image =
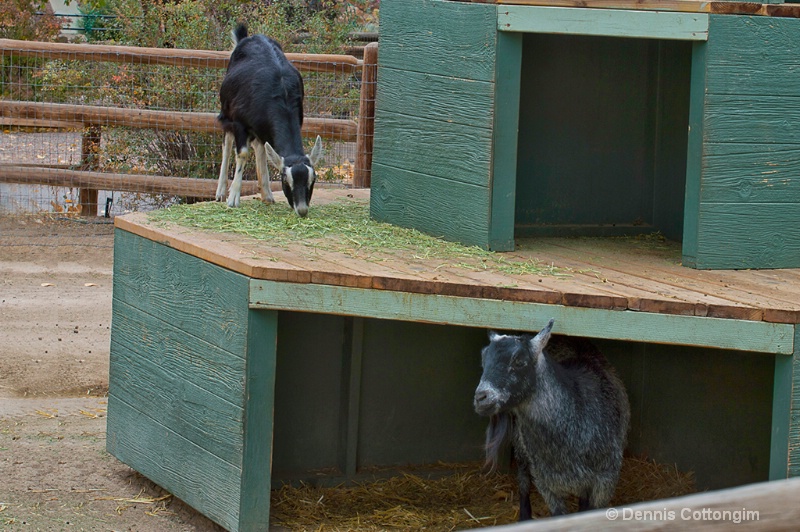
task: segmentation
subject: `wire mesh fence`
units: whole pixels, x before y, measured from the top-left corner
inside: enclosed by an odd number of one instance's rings
[[[219,173],[223,136],[215,120],[219,109],[218,91],[231,52],[0,40],[0,212],[1,216],[78,217],[110,217],[121,212],[158,207],[176,202],[213,198]],[[309,144],[317,134],[323,137],[325,155],[317,169],[320,182],[341,185],[368,185],[371,156],[371,124],[375,66],[348,55],[286,54],[303,75],[306,95],[303,132]],[[256,193],[255,168],[249,163],[242,194]]]

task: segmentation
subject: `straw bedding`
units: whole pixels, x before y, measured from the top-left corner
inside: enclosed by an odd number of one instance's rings
[[[440,464],[438,474],[429,478],[421,474],[401,473],[396,476],[352,485],[329,488],[308,485],[292,486],[287,485],[273,492],[271,506],[271,525],[293,530],[336,531],[419,530],[448,531],[516,523],[518,504],[515,475],[482,472],[480,463],[472,464]],[[692,473],[679,472],[675,467],[656,463],[641,457],[627,457],[624,461],[620,478],[612,505],[617,506],[683,495],[696,492]],[[549,514],[543,501],[535,492],[531,498],[535,517],[545,517]]]

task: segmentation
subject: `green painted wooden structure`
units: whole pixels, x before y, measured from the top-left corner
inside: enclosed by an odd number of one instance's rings
[[[177,227],[153,226],[141,215],[117,218],[107,444],[109,452],[230,531],[265,530],[269,519],[269,489],[291,481],[337,483],[408,465],[481,460],[485,420],[472,412],[471,398],[480,375],[479,351],[486,342],[486,329],[531,330],[555,317],[557,333],[593,337],[624,379],[633,409],[628,451],[695,472],[699,489],[714,489],[800,474],[800,445],[800,306],[766,321],[763,315],[741,307],[697,309],[694,314],[622,309],[575,299],[574,307],[544,296],[548,303],[535,302],[540,282],[517,278],[518,287],[498,288],[493,280],[473,296],[444,295],[466,290],[458,277],[439,270],[435,279],[409,281],[400,264],[335,264],[318,252],[303,260],[300,246],[282,252],[264,244]],[[708,317],[727,308],[747,319]],[[597,280],[599,295],[607,283]],[[797,291],[800,282],[785,289]]]
[[[382,7],[371,212],[374,218],[498,251],[514,249],[514,237],[552,235],[613,235],[659,231],[683,244],[683,264],[700,269],[800,268],[800,110],[796,97],[800,92],[800,10],[778,5],[772,17],[772,6],[698,1],[693,12],[689,2],[617,2],[637,9],[601,9],[529,5],[438,0],[393,0]]]

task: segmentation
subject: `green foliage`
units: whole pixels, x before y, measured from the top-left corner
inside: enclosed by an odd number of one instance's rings
[[[61,24],[54,15],[47,0],[3,0],[0,4],[0,38],[16,39],[21,40],[52,41],[58,36],[61,29]]]

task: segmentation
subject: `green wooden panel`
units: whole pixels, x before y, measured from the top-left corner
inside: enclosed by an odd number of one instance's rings
[[[405,227],[412,227],[424,232],[469,245],[488,246],[489,189],[477,186],[383,165],[374,160],[372,171],[371,215],[374,219]]]
[[[710,94],[706,97],[705,134],[705,141],[719,143],[729,142],[759,144],[800,144],[800,97],[786,97],[783,89],[773,89],[771,95],[722,95]],[[800,68],[796,75],[800,79]],[[796,93],[800,94],[799,85]]]
[[[437,177],[458,182],[487,187],[491,161],[491,143],[492,133],[490,129],[432,120],[423,117],[383,112],[376,126],[375,150],[377,160],[381,165],[411,170]],[[450,201],[445,195],[441,201]],[[384,179],[381,175],[379,183]]]
[[[649,40],[563,35],[535,35],[525,35],[520,91],[523,96],[520,107],[516,201],[516,222],[518,226],[650,225],[653,217],[653,184],[655,133],[655,71],[652,66],[657,59],[658,42]]]
[[[522,51],[523,40],[521,35],[502,33],[498,35],[497,52],[496,101],[497,112],[494,127],[491,188],[490,249],[497,251],[506,251],[513,250],[515,245],[514,236],[518,146]]]
[[[237,531],[241,469],[230,464],[188,441],[168,427],[157,422],[145,413],[119,399],[112,394],[108,399],[107,440],[107,449],[113,455],[211,519],[231,531]]]
[[[478,81],[456,77],[416,72],[385,67],[379,69],[380,83],[377,92],[377,108],[383,112],[400,114],[480,128],[491,129],[493,124],[494,83]]]
[[[364,350],[359,428],[358,462],[360,467],[435,463],[439,461],[454,462],[474,461],[483,459],[482,447],[487,420],[474,413],[472,399],[481,374],[480,349],[489,342],[485,330],[397,321],[366,319],[364,330]]]
[[[793,477],[800,476],[800,348],[796,348],[792,363],[791,374],[792,383],[790,388],[791,396],[790,416],[788,426],[788,476]],[[797,327],[795,341],[797,346],[800,341],[800,327]],[[781,391],[786,392],[785,382],[782,382],[783,387]]]
[[[109,452],[229,530],[238,530],[243,453],[248,454],[242,408],[250,391],[243,388],[248,327],[247,278],[152,241],[118,230],[115,239],[114,296],[111,347],[107,447]]]
[[[169,321],[176,327],[210,343],[219,346],[240,357],[244,357],[247,317],[247,309],[242,305],[236,305],[235,301],[246,301],[247,292],[242,290],[242,286],[247,286],[246,278],[155,242],[136,236],[121,230],[115,230],[114,297],[153,315],[169,317]]]
[[[153,421],[167,427],[195,445],[237,467],[241,463],[242,445],[243,407],[239,396],[239,404],[226,401],[213,393],[185,380],[180,371],[176,373],[167,371],[156,363],[116,343],[113,347],[115,363],[110,367],[109,386],[113,391],[110,395],[149,414]]]
[[[273,420],[275,400],[278,312],[251,311],[248,318],[246,385],[245,427],[240,490],[241,488],[238,524],[238,532],[259,532],[269,528],[273,438]]]
[[[498,29],[505,31],[536,33],[567,34],[660,39],[693,40],[703,41],[708,39],[708,14],[661,11],[638,11],[619,9],[589,9],[569,7],[498,5]]]
[[[384,67],[485,81],[493,81],[494,75],[496,20],[496,7],[488,4],[475,4],[436,0],[393,0],[381,6],[380,21],[381,47],[379,59],[379,65]]]
[[[800,373],[800,358],[796,352],[793,357],[775,357],[774,370],[770,463],[769,480],[786,479],[790,474],[790,435],[794,431],[795,439],[797,435],[797,427],[792,425],[798,407],[794,393],[794,381]],[[797,465],[795,460],[794,475],[798,474]],[[791,446],[797,448],[796,444]]]
[[[660,345],[647,345],[644,351],[643,371],[640,377],[644,394],[641,408],[640,447],[631,449],[634,453],[643,453],[660,463],[677,464],[680,470],[693,472],[699,489],[716,489],[767,480],[769,474],[772,395],[773,357],[751,353]]]
[[[723,203],[800,203],[800,163],[800,143],[792,144],[706,143],[705,148],[704,171],[711,177],[703,183],[702,196],[704,201]]]
[[[433,323],[516,330],[537,330],[551,318],[556,320],[553,332],[590,337],[712,347],[768,353],[792,354],[794,350],[794,326],[762,322],[573,307],[423,294],[419,294],[319,285],[308,285],[252,280],[250,302],[252,308],[281,309]]]
[[[760,96],[775,95],[791,96],[800,94],[800,65],[797,60],[800,50],[800,19],[752,16],[711,15],[709,21],[708,60],[708,78],[707,89],[709,94],[727,94]]]
[[[278,322],[278,355],[277,364],[274,457],[274,477],[279,481],[304,480],[311,476],[309,470],[340,470],[340,428],[343,420],[341,412],[343,339],[344,318],[337,316],[287,312],[280,312]]]
[[[698,241],[698,253],[695,266],[700,269],[783,268],[795,268],[800,263],[800,204],[771,203],[731,204],[704,203],[701,207]]]
[[[136,356],[140,359],[139,364],[155,364],[161,371],[178,376],[189,384],[201,387],[227,401],[241,405],[244,394],[244,361],[221,348],[206,342],[173,326],[168,320],[169,316],[155,316],[137,309],[115,298],[113,305],[113,315],[111,339],[112,351],[118,346],[136,350]]]
[[[686,188],[687,153],[690,104],[691,68],[693,42],[659,41],[655,63],[650,65],[656,80],[655,109],[655,118],[652,126],[655,130],[654,159],[653,208],[652,225],[668,238],[680,242],[683,235],[684,204]]]
[[[696,264],[698,251],[698,235],[700,224],[700,198],[703,173],[704,137],[703,127],[705,108],[706,68],[707,43],[694,43],[692,50],[689,119],[689,125],[687,145],[687,159],[682,247],[682,264],[693,268]]]

